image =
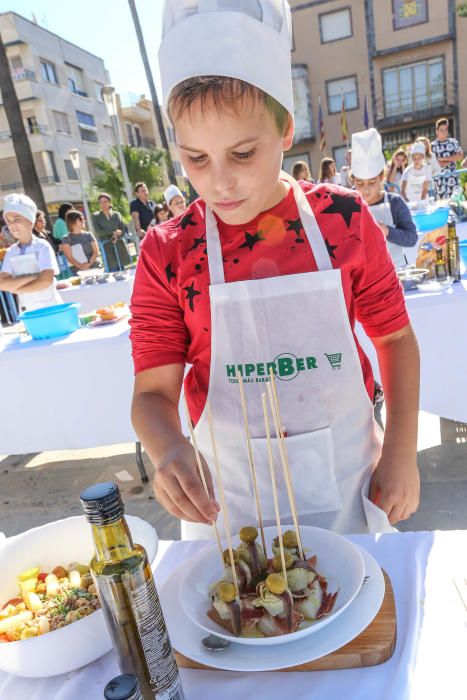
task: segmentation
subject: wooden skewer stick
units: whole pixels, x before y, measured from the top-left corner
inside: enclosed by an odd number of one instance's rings
[[[284,580],[287,586],[287,579],[285,559],[283,540],[278,501],[274,464],[271,443],[269,419],[266,400],[266,396],[263,392],[262,397],[263,410],[265,425],[269,463],[273,493],[274,504],[279,541],[280,555]]]
[[[242,377],[237,369],[237,377],[239,385],[244,423],[244,427],[246,438],[249,463],[251,473],[257,512],[258,522],[260,529],[264,553],[267,556],[266,544],[259,498],[256,475],[256,469],[253,456],[253,452],[251,444],[251,436],[249,426],[247,408]]]
[[[283,425],[282,424],[274,373],[270,367],[270,384],[267,385],[267,390],[274,422],[284,474],[291,510],[293,521],[297,536],[299,554],[302,560],[305,560],[298,520],[295,496],[293,488],[287,450],[285,442]]]
[[[183,395],[183,399],[187,422],[189,429],[192,443],[195,453],[200,476],[207,496],[210,500],[210,496],[206,481],[200,453],[198,447],[189,412],[188,406],[185,395]],[[212,522],[222,562],[222,568],[224,568],[223,552],[219,533],[216,522]]]
[[[218,484],[221,500],[221,504],[224,517],[224,522],[231,566],[232,568],[233,579],[236,590],[237,599],[240,600],[240,595],[234,558],[231,537],[230,521],[229,520],[226,501],[219,461],[218,457],[217,446],[214,433],[212,414],[209,400],[206,403],[209,429],[212,447],[215,466]]]

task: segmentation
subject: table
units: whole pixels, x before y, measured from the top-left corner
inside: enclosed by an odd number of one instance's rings
[[[467,422],[467,373],[465,364],[467,351],[467,275],[459,282],[442,291],[434,292],[411,291],[405,294],[407,309],[419,344],[421,361],[421,383],[420,408],[426,412],[452,420]],[[357,337],[364,351],[370,359],[376,378],[381,379],[374,347],[359,324],[356,324]]]
[[[466,696],[465,652],[467,645],[467,614],[451,578],[458,573],[461,554],[464,575],[467,570],[467,531],[425,532],[354,536],[349,538],[367,548],[389,574],[394,588],[398,623],[398,640],[393,658],[382,665],[361,669],[299,673],[241,673],[217,671],[180,670],[187,700],[236,700],[240,697],[276,700],[292,697],[296,700],[328,700],[333,697],[349,700],[425,700],[438,697],[460,700]],[[85,668],[67,675],[46,679],[28,679],[16,678],[0,672],[0,698],[20,700],[102,700],[104,686],[118,671],[115,654],[111,652]],[[198,542],[160,542],[155,567],[156,584],[159,588],[176,567],[206,544]]]
[[[99,284],[73,286],[69,288],[58,290],[64,303],[69,302],[80,302],[81,306],[79,310],[79,314],[86,314],[104,306],[121,301],[129,303],[130,301],[133,289],[134,276],[130,276],[128,279],[118,281],[111,279],[107,283]]]

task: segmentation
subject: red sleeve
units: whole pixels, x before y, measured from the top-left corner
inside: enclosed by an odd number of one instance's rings
[[[384,235],[374,219],[366,203],[362,201],[361,206],[360,229],[363,247],[363,264],[354,272],[353,281],[353,289],[355,301],[356,318],[361,324],[369,337],[381,337],[400,330],[409,323],[409,318],[406,310],[402,287],[396,274],[394,266],[387,247]]]
[[[157,229],[148,230],[141,249],[137,267],[131,303],[130,336],[135,374],[148,369],[169,364],[185,363],[188,341],[188,334],[183,315],[175,289],[171,289],[165,269],[171,260],[163,260]]]

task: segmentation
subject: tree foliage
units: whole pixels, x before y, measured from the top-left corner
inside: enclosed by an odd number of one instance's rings
[[[112,198],[113,207],[121,213],[125,218],[129,218],[129,203],[126,197],[123,178],[119,163],[117,147],[113,147],[111,152],[112,156],[112,161],[102,158],[98,159],[94,164],[96,174],[91,182],[90,193],[90,204],[93,211],[97,209],[97,197],[100,192],[107,192]],[[122,146],[129,178],[132,189],[137,182],[145,182],[150,192],[155,188],[163,185],[162,167],[165,156],[165,151],[161,149],[157,150],[149,150],[127,146]]]
[[[467,2],[462,2],[456,7],[456,11],[460,18],[461,17],[467,17]]]

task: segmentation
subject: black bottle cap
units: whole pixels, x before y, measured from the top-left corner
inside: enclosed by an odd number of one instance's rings
[[[105,700],[140,700],[142,697],[139,688],[138,682],[135,676],[130,674],[125,674],[116,677],[107,684],[104,690],[104,694]]]
[[[82,492],[80,497],[82,506],[87,520],[90,524],[102,525],[109,524],[118,520],[124,515],[124,508],[119,489],[116,483],[112,482],[96,483],[89,487]]]

